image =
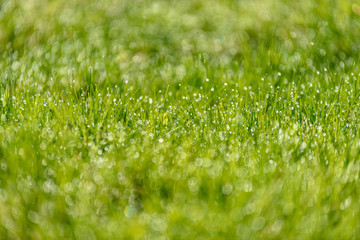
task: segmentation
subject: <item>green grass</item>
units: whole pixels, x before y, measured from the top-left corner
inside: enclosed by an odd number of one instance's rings
[[[0,7],[0,239],[328,239],[360,239],[360,62],[360,16],[356,15],[358,8],[352,1],[272,0],[237,1],[225,0],[143,1],[21,0],[2,0]]]

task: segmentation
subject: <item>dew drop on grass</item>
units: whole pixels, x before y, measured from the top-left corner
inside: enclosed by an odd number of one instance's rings
[[[139,210],[135,207],[137,206],[132,205],[128,205],[124,210],[124,215],[128,218],[130,218],[136,215],[138,211]]]
[[[233,186],[229,183],[225,183],[227,184],[223,185],[222,189],[222,193],[226,195],[230,194],[233,190]]]

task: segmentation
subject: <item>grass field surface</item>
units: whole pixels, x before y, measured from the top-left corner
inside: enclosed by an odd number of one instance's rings
[[[353,1],[271,0],[236,1],[194,0],[174,1],[58,0],[1,0],[0,5],[0,239],[360,239],[360,62],[360,6]]]

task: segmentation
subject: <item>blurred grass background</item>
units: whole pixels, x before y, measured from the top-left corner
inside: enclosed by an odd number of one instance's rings
[[[64,84],[68,81],[69,72],[73,69],[79,72],[92,66],[99,70],[98,81],[104,81],[105,77],[116,83],[120,73],[129,75],[137,73],[132,81],[137,81],[146,86],[150,81],[143,81],[148,71],[167,72],[166,68],[171,64],[173,71],[181,72],[187,59],[202,54],[208,57],[212,64],[232,64],[234,69],[243,64],[243,72],[257,70],[260,75],[270,71],[290,71],[302,68],[316,68],[321,69],[325,66],[340,70],[352,67],[358,53],[359,22],[357,15],[352,12],[353,1],[194,1],[57,1],[3,1],[1,11],[1,31],[0,40],[3,59],[2,71],[8,71],[9,61],[25,69],[32,68],[40,76],[42,81],[52,84],[48,79],[54,76]],[[153,76],[156,83],[161,85],[165,77]],[[112,70],[106,73],[106,68]]]
[[[2,0],[0,8],[0,239],[322,239],[357,239],[360,233],[359,170],[359,96],[358,91],[360,18],[354,1],[267,0],[239,1],[186,0],[182,1],[128,1]]]

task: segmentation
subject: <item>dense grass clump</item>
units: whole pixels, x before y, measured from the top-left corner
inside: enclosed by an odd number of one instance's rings
[[[360,16],[356,15],[360,8],[351,1],[273,0],[237,1],[233,0],[134,1],[34,0],[30,1],[0,0],[0,239],[317,239],[360,239],[360,63]]]

